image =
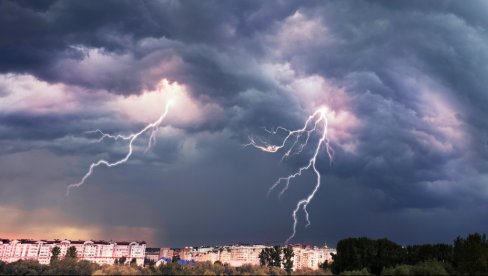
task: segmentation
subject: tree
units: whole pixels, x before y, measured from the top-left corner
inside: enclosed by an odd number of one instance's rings
[[[46,270],[47,266],[41,264],[36,260],[19,260],[14,262],[8,263],[0,263],[0,275],[39,275],[43,274]]]
[[[123,256],[119,258],[118,262],[120,265],[124,265],[126,262],[127,258],[124,256]]]
[[[477,233],[469,235],[466,239],[459,237],[455,240],[454,245],[454,266],[459,273],[467,273],[471,275],[478,274],[488,274],[488,242],[485,235],[481,235]]]
[[[180,259],[181,258],[177,255],[175,256],[173,256],[171,262],[173,263],[177,263]]]
[[[70,246],[72,247],[69,247],[67,251],[66,256],[68,258],[76,259],[77,257],[77,250],[75,246]]]
[[[333,260],[332,267],[332,271],[335,275],[345,271],[358,271],[369,266],[373,260],[376,256],[376,247],[375,241],[364,237],[360,238],[350,238],[344,239],[339,241],[337,245],[337,254],[332,255]]]
[[[153,260],[149,260],[149,268],[151,271],[155,271],[155,266],[156,262]]]
[[[280,268],[281,266],[281,258],[282,250],[280,246],[274,246],[271,250],[271,255],[270,253],[271,261],[271,266],[277,267]]]
[[[50,261],[51,265],[53,262],[57,261],[61,252],[60,248],[57,246],[55,246],[51,251],[51,256]]]
[[[78,261],[74,258],[64,258],[64,259],[57,261],[50,265],[48,269],[45,274],[50,275],[90,275],[100,268],[98,264],[85,260]]]
[[[430,260],[437,260],[443,263],[452,263],[453,259],[453,246],[446,244],[433,244],[435,245],[427,244],[421,245],[406,246],[406,257],[405,262],[412,265]]]
[[[374,262],[369,265],[370,271],[373,274],[380,274],[383,268],[388,267],[392,267],[402,263],[405,258],[405,250],[399,245],[387,239],[380,239],[376,241],[376,257],[374,260]]]
[[[411,268],[411,274],[414,275],[448,275],[448,274],[442,264],[438,261],[434,260],[429,260],[431,261],[427,261],[419,263],[415,265]]]
[[[328,260],[325,260],[323,263],[319,264],[319,268],[320,268],[325,271],[328,271],[331,267],[331,265]]]
[[[289,274],[291,274],[293,266],[293,259],[294,255],[293,248],[289,246],[283,249],[283,264],[285,271]]]
[[[261,266],[273,266],[273,262],[272,255],[273,248],[264,248],[259,255],[260,263]]]
[[[265,249],[262,249],[259,255],[259,259],[260,263],[261,266],[265,266],[267,265],[267,261],[268,257],[267,254],[267,250],[264,250],[267,248],[263,248]]]
[[[131,267],[132,266],[136,266],[137,265],[137,261],[136,258],[132,258],[130,262]]]
[[[332,271],[334,274],[338,274],[344,271],[359,271],[365,268],[374,274],[380,274],[383,268],[388,267],[392,267],[402,263],[405,258],[405,250],[399,245],[386,239],[374,240],[362,237],[364,238],[350,238],[339,241],[337,248],[337,254],[333,255]]]
[[[360,270],[345,271],[340,274],[340,275],[349,276],[362,276],[373,275],[365,268],[364,268]]]

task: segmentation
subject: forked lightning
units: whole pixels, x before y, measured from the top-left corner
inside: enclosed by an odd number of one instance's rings
[[[108,167],[112,167],[117,166],[128,161],[131,156],[133,152],[133,144],[136,139],[141,135],[149,131],[150,132],[149,141],[147,146],[146,151],[155,143],[156,134],[163,120],[167,116],[171,101],[166,104],[164,111],[159,118],[155,121],[147,125],[142,129],[138,132],[127,135],[113,135],[105,133],[99,129],[88,132],[94,133],[98,133],[102,136],[98,139],[98,143],[102,141],[106,138],[108,139],[129,141],[129,149],[126,155],[122,159],[112,162],[102,159],[98,160],[98,161],[91,164],[87,172],[83,177],[80,182],[68,185],[66,194],[69,195],[70,189],[76,187],[83,185],[86,180],[92,173],[95,168],[101,165],[104,165]]]
[[[303,128],[295,130],[289,130],[283,127],[279,127],[273,130],[265,130],[269,133],[276,134],[280,131],[287,133],[281,144],[273,145],[265,142],[257,143],[254,138],[250,137],[250,142],[245,146],[252,146],[262,151],[273,153],[277,152],[287,147],[287,142],[292,141],[291,144],[283,155],[282,159],[301,153],[308,144],[311,134],[315,132],[321,132],[320,138],[315,148],[313,155],[305,166],[301,167],[294,173],[285,177],[280,177],[269,189],[268,194],[272,191],[283,182],[284,186],[279,193],[279,198],[286,192],[289,187],[291,180],[299,176],[306,170],[312,169],[316,176],[316,182],[313,191],[306,197],[297,202],[296,208],[292,211],[293,225],[293,231],[286,241],[286,245],[294,238],[298,221],[297,214],[300,209],[303,209],[307,223],[306,228],[311,224],[307,207],[314,197],[320,186],[321,182],[321,175],[316,166],[317,158],[324,144],[328,156],[330,164],[333,160],[333,151],[330,145],[328,137],[328,123],[326,115],[327,108],[320,108],[311,115],[305,122]]]

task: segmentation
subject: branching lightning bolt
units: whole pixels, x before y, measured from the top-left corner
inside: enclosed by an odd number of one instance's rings
[[[114,135],[105,133],[99,129],[86,132],[89,133],[98,133],[102,135],[96,142],[101,142],[105,139],[111,139],[116,141],[121,140],[125,141],[129,141],[129,149],[125,157],[113,162],[101,159],[96,162],[92,163],[86,173],[78,183],[71,184],[67,186],[67,190],[66,195],[69,195],[70,189],[83,185],[87,178],[92,174],[94,169],[100,165],[104,165],[108,167],[114,167],[119,165],[128,161],[131,156],[133,152],[133,144],[136,139],[141,135],[147,132],[150,132],[149,140],[146,148],[146,152],[155,142],[156,138],[156,134],[162,122],[168,114],[169,108],[171,104],[170,100],[166,105],[164,111],[159,118],[155,121],[147,125],[142,129],[138,132],[127,135]]]
[[[291,157],[296,154],[300,154],[308,143],[312,133],[317,132],[321,133],[313,155],[305,166],[301,167],[294,173],[284,177],[280,177],[269,189],[268,194],[282,183],[285,184],[279,193],[279,198],[288,190],[291,180],[299,176],[306,170],[312,169],[316,176],[316,182],[313,191],[306,197],[297,202],[296,208],[292,211],[293,225],[293,231],[286,241],[287,245],[290,240],[294,238],[298,221],[297,214],[301,208],[304,212],[307,223],[306,228],[311,224],[307,207],[320,187],[321,181],[321,175],[316,166],[317,157],[321,151],[323,144],[325,148],[331,165],[333,160],[333,153],[328,137],[328,124],[325,108],[321,108],[313,113],[305,122],[303,128],[295,130],[289,130],[281,126],[273,130],[264,129],[271,134],[276,134],[280,131],[287,133],[287,135],[284,139],[281,144],[275,145],[260,141],[259,144],[253,137],[249,137],[250,141],[246,146],[252,146],[262,151],[273,153],[277,152],[287,147],[287,141],[293,141],[283,155],[282,159]]]

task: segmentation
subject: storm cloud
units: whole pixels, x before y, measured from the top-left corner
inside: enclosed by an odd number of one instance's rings
[[[298,128],[317,107],[328,106],[331,144],[336,154],[332,167],[324,154],[317,163],[325,181],[309,207],[312,223],[308,228],[299,227],[295,242],[334,245],[339,239],[351,236],[387,237],[402,243],[451,242],[456,236],[487,229],[488,185],[488,66],[487,3],[482,1],[459,2],[323,1],[113,1],[91,2],[55,1],[0,1],[0,211],[7,221],[0,228],[0,236],[58,238],[31,229],[59,229],[51,232],[73,238],[146,239],[153,245],[179,246],[209,244],[283,242],[291,231],[291,213],[297,200],[310,192],[314,181],[310,174],[296,180],[283,198],[266,197],[268,186],[306,161],[307,153],[281,162],[281,155],[269,155],[243,146],[250,135],[273,140],[262,127]],[[99,168],[83,186],[64,197],[66,185],[79,181],[89,164],[100,157],[114,160],[124,155],[127,145],[108,141],[94,143],[98,137],[85,132],[96,128],[112,133],[129,133],[154,120],[164,108],[164,99],[157,90],[180,90],[183,104],[169,116],[160,129],[155,147],[145,155],[146,140],[138,143],[132,160],[117,168]],[[86,225],[86,232],[72,231]],[[46,217],[42,223],[31,217]]]

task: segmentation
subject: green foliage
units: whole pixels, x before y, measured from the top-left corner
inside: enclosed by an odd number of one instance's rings
[[[72,258],[76,259],[77,257],[77,250],[75,246],[72,246],[68,248],[66,255],[67,258]]]
[[[331,267],[332,267],[331,262],[330,264],[328,260],[324,261],[323,263],[319,264],[319,268],[323,269],[322,270],[327,272],[330,271]]]
[[[155,271],[155,263],[157,263],[153,260],[147,260],[147,264],[152,271]]]
[[[158,269],[161,274],[164,275],[169,275],[182,274],[183,268],[183,266],[175,262],[173,262],[169,263],[160,265]]]
[[[386,268],[382,271],[381,275],[449,275],[444,267],[442,263],[436,260],[429,260],[413,265],[400,265],[390,268]]]
[[[385,267],[391,267],[401,263],[403,261],[405,253],[403,248],[399,245],[386,239],[373,240],[363,237],[361,238],[349,238],[338,242],[337,249],[337,254],[333,255],[332,273],[338,274],[344,271],[351,271],[349,272],[359,271],[366,267],[372,274],[380,274],[382,269]]]
[[[421,263],[414,265],[411,269],[411,274],[414,275],[448,275],[448,274],[442,264],[438,261],[434,260],[430,260],[430,261],[421,262]]]
[[[454,245],[454,266],[456,270],[460,273],[467,273],[471,275],[478,274],[488,274],[488,243],[486,239],[486,235],[481,235],[476,233],[470,235],[465,239],[459,237],[455,240]]]
[[[247,265],[244,265],[235,269],[235,271],[240,273],[242,275],[267,275],[267,269],[262,267],[257,267],[249,264],[245,264]]]
[[[124,256],[120,257],[118,260],[118,264],[123,265],[126,263],[127,258]]]
[[[37,261],[31,260],[20,260],[15,262],[10,263],[6,263],[0,264],[0,275],[38,275],[45,274],[48,266],[42,265]]]
[[[380,239],[376,241],[376,256],[372,259],[374,259],[373,264],[371,264],[370,269],[371,273],[376,274],[380,274],[383,268],[396,265],[402,263],[405,257],[405,252],[403,248],[399,245],[393,242],[386,239]]]
[[[435,245],[427,244],[419,245],[407,246],[406,251],[407,251],[406,256],[406,264],[414,264],[425,261],[432,260],[437,260],[443,263],[452,263],[453,259],[453,246],[446,244],[433,244]]]
[[[131,267],[132,266],[136,266],[137,265],[137,261],[136,258],[132,258],[130,262]]]
[[[273,249],[271,248],[263,248],[259,255],[260,263],[261,266],[272,266],[273,262],[272,257],[272,253]]]
[[[122,257],[115,261],[115,265],[106,265],[102,266],[85,260],[77,261],[75,247],[69,248],[65,258],[59,259],[60,247],[53,247],[50,265],[42,265],[32,260],[22,260],[10,263],[0,262],[0,275],[287,275],[327,275],[329,267],[335,274],[346,275],[445,275],[453,274],[488,275],[488,241],[485,236],[475,233],[464,238],[458,237],[454,242],[454,246],[445,244],[423,245],[416,245],[404,247],[385,239],[374,240],[366,238],[350,238],[339,241],[337,248],[337,254],[333,254],[333,263],[324,262],[319,270],[304,269],[292,272],[294,252],[291,247],[283,248],[277,246],[264,248],[259,254],[261,266],[245,265],[238,267],[233,267],[228,264],[205,262],[188,265],[183,265],[173,262],[155,267],[153,262],[146,261],[150,268],[136,266],[136,259],[132,258],[129,266],[125,264],[128,258]]]
[[[339,241],[337,248],[337,254],[333,255],[332,271],[336,274],[346,271],[350,272],[361,271],[364,267],[371,273],[377,275],[381,274],[388,275],[408,275],[414,273],[412,269],[423,269],[423,267],[416,265],[427,264],[441,264],[442,269],[435,267],[439,273],[447,273],[444,266],[448,266],[452,263],[453,257],[453,247],[446,244],[441,244],[429,245],[431,244],[409,246],[404,248],[397,244],[386,239],[382,239],[374,240],[366,238],[350,238]],[[412,266],[402,266],[407,264]],[[387,271],[383,272],[386,267]]]
[[[84,260],[78,261],[74,258],[64,258],[64,259],[57,261],[50,265],[46,273],[49,275],[90,275],[100,267],[98,264],[88,261]]]
[[[367,238],[347,238],[349,239],[344,239],[338,242],[337,247],[337,254],[332,255],[333,259],[332,271],[335,275],[345,271],[352,271],[359,270],[363,268],[368,266],[371,261],[371,257],[375,255],[373,241]]]
[[[411,272],[412,266],[410,265],[406,265],[402,264],[394,267],[384,268],[381,274],[382,275],[412,275]]]
[[[290,275],[293,267],[293,259],[294,255],[293,248],[289,246],[283,249],[283,266],[285,270]]]
[[[57,246],[55,246],[51,251],[51,256],[50,261],[51,265],[53,262],[57,261],[61,252],[60,248]]]
[[[281,266],[281,260],[282,248],[279,246],[274,246],[272,249],[270,257],[271,257],[272,262],[271,264],[272,266],[280,268]]]
[[[173,264],[174,263],[180,260],[180,257],[178,256],[173,256],[172,259]]]
[[[141,268],[122,265],[105,265],[98,269],[98,270],[94,271],[92,275],[147,275],[151,273],[145,274],[143,274],[143,270]]]
[[[364,268],[360,270],[356,270],[346,271],[342,272],[340,275],[354,276],[358,275],[360,276],[369,275],[373,275],[365,268]]]
[[[259,255],[260,263],[261,266],[276,267],[280,268],[281,266],[281,262],[282,248],[279,246],[275,246],[273,247],[269,247],[262,249],[262,250]]]
[[[292,272],[292,275],[333,275],[328,271],[321,270],[306,268],[298,270]]]
[[[64,258],[64,259],[55,261],[48,266],[39,264],[39,262],[34,260],[21,260],[14,262],[0,265],[0,275],[90,275],[99,268],[99,265],[88,261],[76,261],[76,259],[70,258]]]
[[[269,267],[268,270],[267,275],[286,275],[287,273],[282,269],[275,266],[271,266],[273,267]]]

